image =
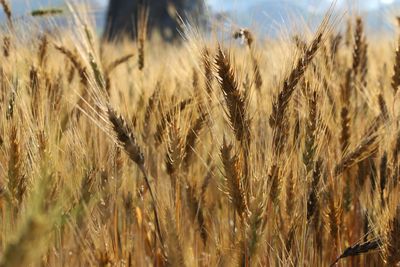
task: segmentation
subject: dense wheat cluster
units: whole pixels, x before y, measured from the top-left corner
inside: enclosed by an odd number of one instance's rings
[[[0,67],[0,252],[0,266],[326,266],[394,266],[400,263],[400,127],[399,123],[400,49],[397,36],[376,40],[367,36],[362,17],[350,17],[347,30],[339,27],[346,19],[336,20],[328,14],[314,34],[300,33],[289,38],[258,40],[251,30],[241,29],[222,41],[212,38],[203,39],[190,28],[186,28],[184,42],[176,45],[150,41],[146,35],[147,14],[142,12],[138,42],[104,43],[94,32],[87,19],[71,8],[71,27],[42,31],[34,26],[37,19],[63,12],[56,10],[36,10],[25,20],[14,19],[8,1],[1,2],[8,19],[1,32],[2,45]],[[245,42],[239,45],[238,37]]]

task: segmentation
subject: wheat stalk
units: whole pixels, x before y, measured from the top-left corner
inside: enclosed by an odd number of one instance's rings
[[[348,257],[352,257],[361,255],[367,253],[376,251],[380,249],[382,245],[382,241],[379,239],[375,240],[373,240],[351,246],[345,249],[341,255],[330,265],[332,267],[336,265],[340,260]]]

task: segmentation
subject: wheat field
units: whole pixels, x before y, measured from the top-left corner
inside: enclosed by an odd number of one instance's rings
[[[400,262],[400,162],[399,88],[400,82],[400,47],[398,33],[378,39],[367,36],[362,16],[338,18],[329,11],[317,30],[280,38],[258,39],[251,29],[242,29],[221,40],[217,37],[203,38],[195,26],[183,25],[183,43],[165,44],[146,35],[146,15],[140,16],[138,38],[136,42],[106,43],[96,34],[89,18],[71,7],[71,25],[44,32],[34,25],[38,18],[51,22],[58,10],[37,10],[24,20],[14,19],[9,1],[1,0],[1,5],[8,19],[1,29],[0,98],[0,267],[39,266],[397,266]]]

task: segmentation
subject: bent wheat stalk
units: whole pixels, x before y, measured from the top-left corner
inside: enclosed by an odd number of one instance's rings
[[[108,118],[112,125],[114,132],[119,143],[123,148],[131,160],[137,164],[144,177],[144,179],[150,193],[152,200],[153,211],[155,219],[157,231],[158,236],[162,245],[163,245],[163,241],[160,228],[160,223],[156,204],[157,204],[155,196],[151,187],[147,173],[145,169],[144,162],[144,157],[142,151],[140,147],[137,143],[135,138],[131,130],[126,123],[122,116],[118,116],[111,106],[107,106],[107,112]]]
[[[378,251],[382,245],[382,241],[379,239],[376,240],[368,241],[364,243],[351,246],[345,249],[343,253],[330,265],[332,267],[336,265],[341,259],[349,257],[359,256],[359,255],[375,251]]]

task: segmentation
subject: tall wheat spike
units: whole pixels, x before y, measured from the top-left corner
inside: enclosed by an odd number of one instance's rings
[[[246,109],[246,105],[244,97],[239,89],[237,81],[231,64],[228,57],[223,53],[221,46],[218,46],[218,53],[216,57],[216,64],[218,76],[218,80],[225,99],[227,104],[228,114],[229,120],[235,134],[237,140],[242,143],[246,147],[250,145],[250,121],[247,116]]]

